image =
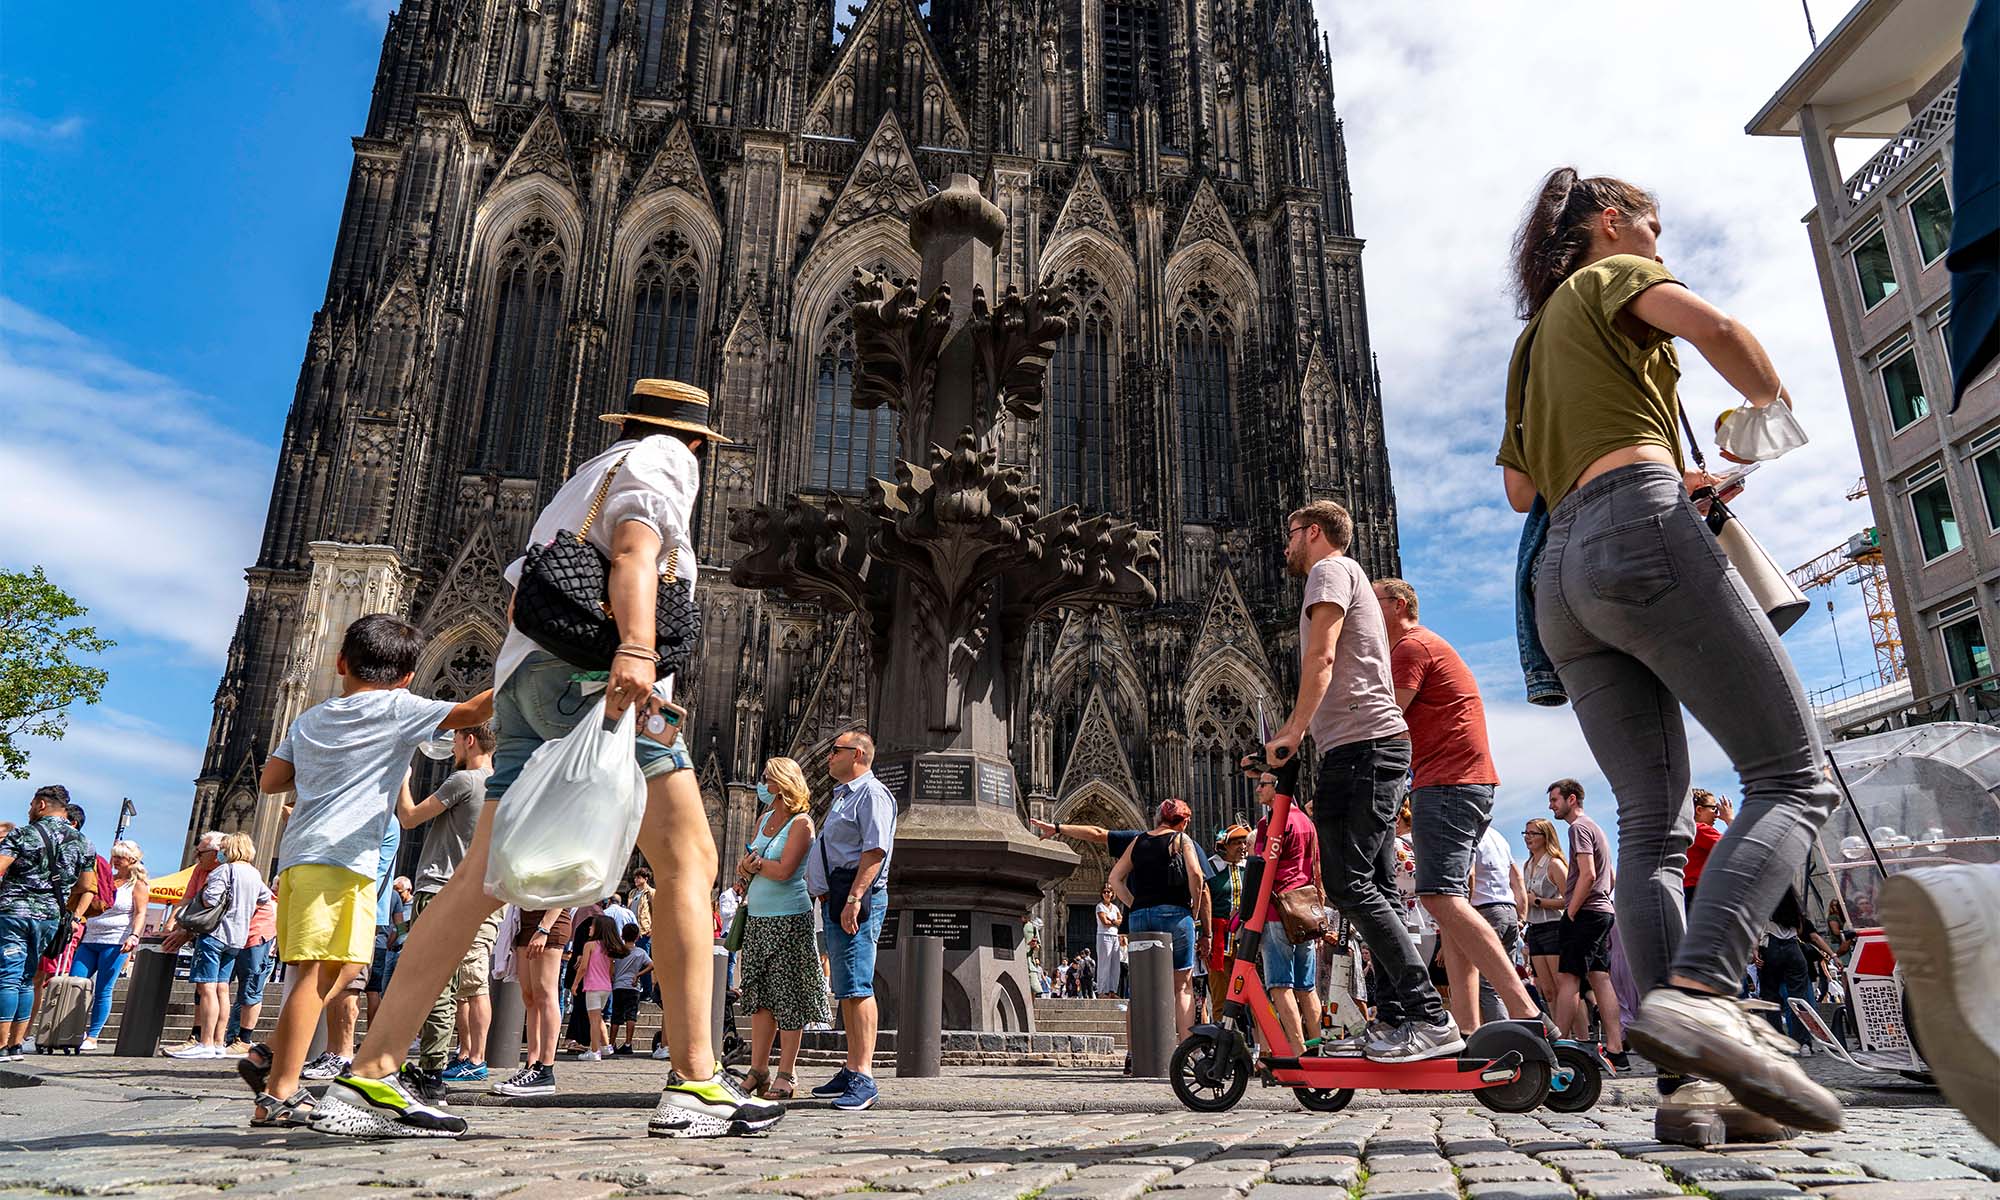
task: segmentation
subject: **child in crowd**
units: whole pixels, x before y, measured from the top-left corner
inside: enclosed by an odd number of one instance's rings
[[[326,1005],[344,992],[372,960],[377,910],[378,859],[392,803],[410,767],[411,754],[440,731],[480,726],[492,716],[491,690],[462,703],[421,698],[407,691],[425,640],[413,625],[387,614],[370,614],[349,625],[336,660],[341,694],[300,714],[264,765],[259,785],[265,794],[296,791],[278,857],[278,940],[283,958],[302,978],[286,995],[270,1046],[255,1046],[237,1069],[256,1094],[253,1126],[307,1125],[314,1101],[299,1082],[306,1052]]]
[[[612,918],[600,913],[587,918],[584,935],[586,939],[577,961],[571,991],[576,1005],[587,1015],[589,1046],[578,1057],[580,1061],[597,1061],[611,1054],[611,1039],[606,1025],[605,1014],[611,1000],[613,963],[629,956],[629,949]]]
[[[629,953],[612,964],[612,990],[609,1020],[617,1055],[631,1055],[640,999],[650,983],[651,960],[647,949],[640,944],[641,935],[637,923],[627,923],[622,930],[624,939],[631,947]],[[616,1038],[621,1024],[623,1028],[623,1040]]]

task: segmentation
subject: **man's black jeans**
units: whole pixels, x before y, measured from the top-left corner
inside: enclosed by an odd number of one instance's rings
[[[1379,877],[1378,865],[1392,848],[1395,823],[1411,761],[1411,742],[1401,738],[1380,738],[1349,743],[1327,750],[1319,760],[1313,815],[1320,841],[1324,881],[1330,898],[1357,930],[1373,959],[1378,1020],[1395,1026],[1415,1020],[1435,1024],[1445,1020],[1444,1008],[1394,902]]]

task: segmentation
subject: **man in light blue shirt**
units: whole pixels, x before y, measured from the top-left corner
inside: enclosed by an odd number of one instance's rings
[[[862,1111],[873,1105],[878,1090],[870,1072],[879,1022],[872,985],[878,941],[886,915],[888,867],[893,848],[897,815],[896,800],[872,772],[875,744],[864,730],[851,730],[836,737],[830,752],[829,771],[836,782],[816,845],[807,858],[807,889],[823,906],[832,993],[840,1005],[847,1036],[847,1064],[827,1082],[812,1090],[816,1097],[833,1099],[836,1109]]]

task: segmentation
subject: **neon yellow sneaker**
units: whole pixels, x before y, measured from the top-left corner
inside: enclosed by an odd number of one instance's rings
[[[744,1135],[769,1129],[785,1116],[784,1106],[759,1100],[745,1092],[734,1079],[719,1068],[711,1078],[693,1083],[671,1072],[647,1128],[650,1136],[673,1138],[707,1138]]]

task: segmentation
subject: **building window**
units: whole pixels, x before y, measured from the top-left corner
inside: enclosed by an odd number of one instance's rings
[[[1176,343],[1175,378],[1181,431],[1181,465],[1184,519],[1193,522],[1227,521],[1231,513],[1236,449],[1232,414],[1230,361],[1227,330],[1191,314],[1185,314],[1179,326]]]
[[[808,484],[814,489],[852,494],[865,493],[870,477],[891,478],[896,444],[895,416],[887,407],[857,410],[851,405],[855,365],[851,322],[843,316],[818,358],[816,367],[813,448]]]
[[[1940,631],[1948,667],[1954,685],[1962,685],[1992,673],[1993,667],[1989,648],[1979,616],[1975,611],[1964,618],[1943,626]]]
[[[1859,283],[1864,309],[1872,309],[1898,291],[1883,229],[1878,228],[1857,246],[1852,255]]]
[[[1111,492],[1115,439],[1112,420],[1115,373],[1111,367],[1115,332],[1104,291],[1094,278],[1079,272],[1065,282],[1073,299],[1070,328],[1058,345],[1049,372],[1049,407],[1045,422],[1048,439],[1048,508],[1077,504],[1086,512],[1106,512],[1114,509]]]
[[[1959,549],[1962,543],[1959,525],[1949,494],[1946,480],[1941,472],[1919,486],[1912,488],[1910,498],[1925,561],[1930,562]]]
[[[525,222],[503,248],[497,263],[498,278],[480,427],[472,467],[515,476],[534,476],[540,469],[541,433],[548,423],[547,406],[562,324],[563,250],[550,223],[538,216]]]
[[[700,308],[700,270],[687,241],[675,230],[656,238],[648,247],[636,272],[628,363],[628,383],[641,378],[663,378],[698,383],[697,344]]]
[[[1941,176],[1912,201],[1909,211],[1923,263],[1928,266],[1946,253],[1950,240],[1952,224],[1952,206],[1945,182]]]
[[[1975,457],[1974,464],[1980,487],[1989,531],[2000,531],[2000,446],[1996,446]]]
[[[1928,415],[1929,410],[1915,354],[1913,349],[1907,349],[1883,366],[1881,375],[1894,430],[1899,430]]]
[[[1150,0],[1114,0],[1104,6],[1104,73],[1105,141],[1115,145],[1131,145],[1133,112],[1147,83],[1156,88],[1165,81],[1160,9]]]

